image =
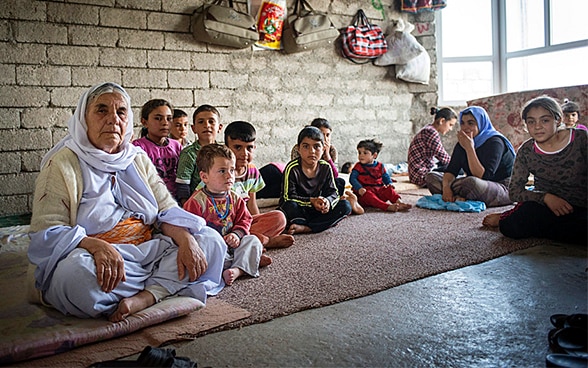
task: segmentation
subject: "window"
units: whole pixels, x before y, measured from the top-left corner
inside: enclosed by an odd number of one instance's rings
[[[445,8],[437,13],[437,43],[439,79],[439,100],[442,105],[464,105],[466,100],[507,92],[584,84],[588,84],[588,71],[584,65],[588,57],[588,28],[584,23],[588,8],[588,1],[584,0],[452,0]]]

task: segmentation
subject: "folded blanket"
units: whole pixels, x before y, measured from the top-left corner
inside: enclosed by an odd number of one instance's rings
[[[484,202],[480,201],[475,201],[471,200],[463,201],[449,202],[443,201],[441,194],[435,194],[430,196],[423,196],[417,200],[416,205],[418,207],[436,210],[446,210],[460,212],[474,212],[478,213],[482,211],[486,210],[486,206]]]

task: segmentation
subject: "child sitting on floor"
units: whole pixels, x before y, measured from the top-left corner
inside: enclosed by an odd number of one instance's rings
[[[282,195],[280,199],[280,208],[285,214],[290,224],[287,233],[294,234],[311,232],[315,233],[323,231],[336,224],[351,213],[351,204],[346,199],[341,199],[337,190],[332,170],[330,164],[321,159],[324,148],[324,138],[322,133],[317,127],[307,126],[299,133],[297,141],[298,158],[291,161],[285,166]]]
[[[578,104],[565,98],[564,103],[561,107],[564,115],[563,120],[566,128],[574,128],[588,131],[588,128],[584,125],[578,123],[580,116],[580,108]]]
[[[236,279],[245,274],[255,277],[259,277],[259,268],[272,262],[270,258],[262,254],[263,247],[257,236],[249,235],[252,218],[247,209],[244,200],[231,190],[234,182],[235,157],[232,151],[226,146],[217,144],[210,144],[201,148],[196,159],[197,166],[200,170],[200,176],[205,186],[193,193],[184,205],[184,209],[202,217],[206,220],[207,225],[218,231],[223,237],[228,247],[223,274],[223,278],[226,284],[230,286]]]
[[[282,211],[276,210],[260,213],[257,203],[256,197],[256,193],[262,189],[265,185],[264,181],[257,167],[252,163],[256,146],[255,142],[256,138],[256,131],[253,125],[244,121],[235,121],[226,126],[224,134],[225,144],[232,150],[236,158],[234,191],[246,202],[248,210],[253,217],[253,221],[251,225],[251,234],[256,235],[266,248],[282,248],[291,246],[294,242],[293,236],[289,234],[282,234],[286,226],[287,221]]]
[[[350,181],[353,191],[357,194],[359,203],[364,207],[374,207],[386,211],[396,212],[409,210],[412,206],[401,202],[400,197],[395,191],[392,184],[392,180],[386,170],[385,166],[376,159],[383,145],[382,143],[373,139],[359,141],[357,146],[358,154],[358,161],[354,166],[350,175]]]
[[[170,128],[170,138],[177,140],[181,144],[182,148],[189,146],[192,142],[188,138],[188,131],[190,124],[188,116],[186,112],[180,109],[173,109],[173,120],[172,124]]]

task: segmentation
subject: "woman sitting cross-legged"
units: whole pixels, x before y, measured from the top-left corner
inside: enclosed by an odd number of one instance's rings
[[[35,286],[42,301],[63,313],[85,318],[108,316],[111,321],[117,322],[171,295],[189,296],[204,302],[207,295],[217,294],[223,287],[222,272],[226,245],[218,233],[205,225],[204,220],[181,209],[167,189],[145,152],[131,144],[133,122],[130,97],[122,87],[112,83],[105,83],[90,88],[80,99],[74,114],[68,122],[68,135],[44,157],[36,184],[31,223],[31,242],[28,252],[29,260],[35,267]]]
[[[461,112],[459,118],[460,129],[457,133],[458,141],[454,149],[449,163],[444,173],[430,172],[426,175],[426,185],[432,194],[442,194],[442,199],[447,202],[454,202],[458,200],[472,200],[485,202],[487,207],[501,206],[513,203],[509,198],[508,188],[515,155],[514,148],[507,138],[494,129],[487,113],[483,108],[476,106],[471,106]],[[466,173],[466,177],[457,177],[462,170]]]

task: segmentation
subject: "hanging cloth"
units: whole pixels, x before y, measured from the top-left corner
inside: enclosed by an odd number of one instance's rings
[[[401,0],[401,12],[416,13],[424,11],[429,11],[440,10],[447,6],[447,0]]]

